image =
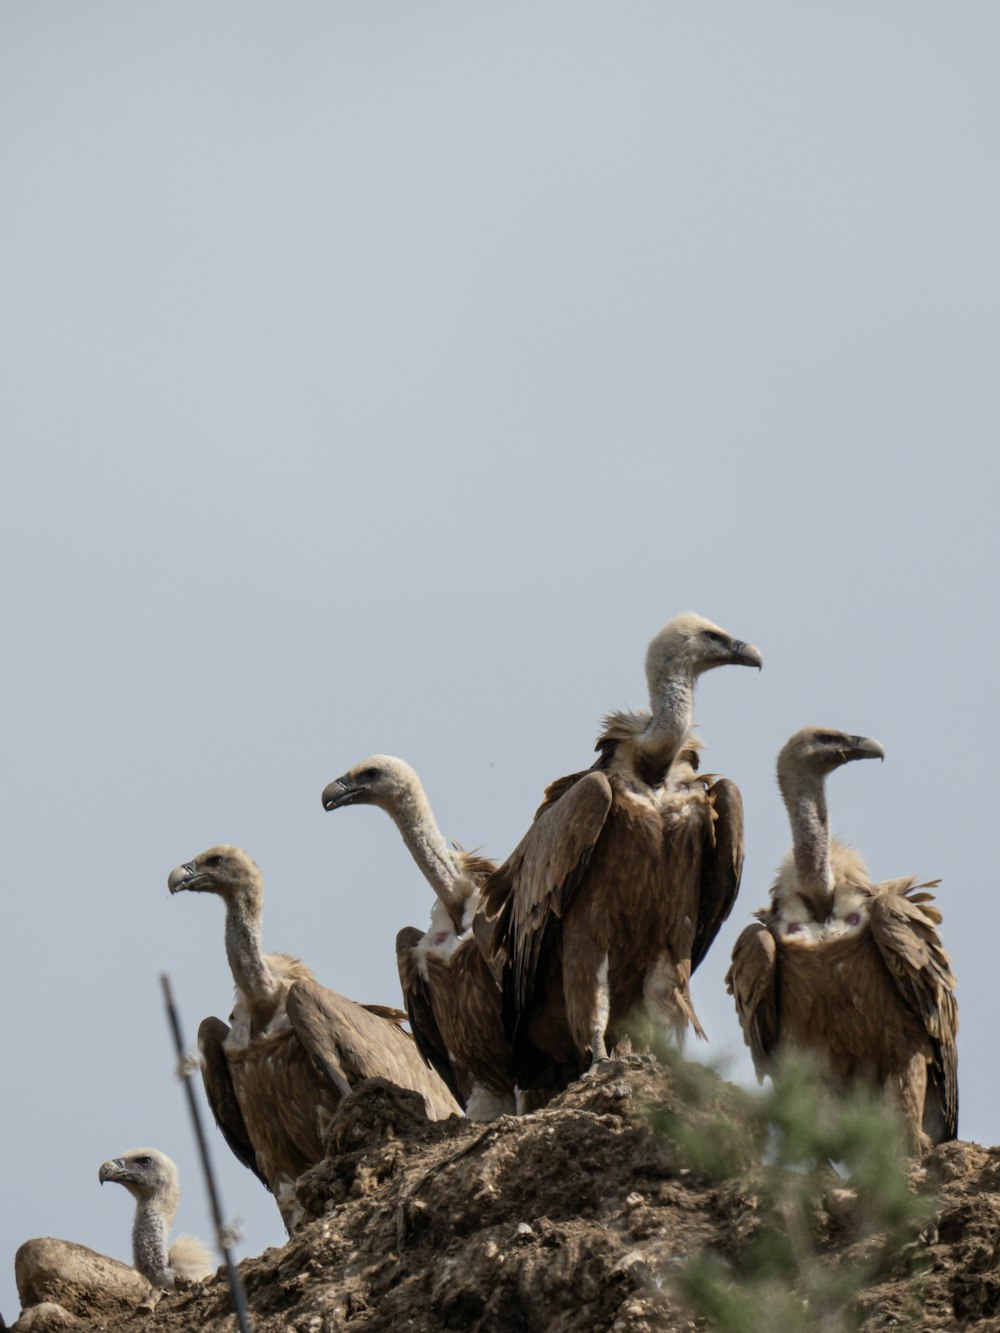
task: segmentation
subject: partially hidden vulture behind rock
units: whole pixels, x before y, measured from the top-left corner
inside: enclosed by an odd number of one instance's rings
[[[825,777],[842,764],[885,754],[878,741],[822,727],[808,727],[794,734],[778,754],[777,779],[791,821],[793,845],[771,890],[771,903],[737,939],[727,981],[759,1079],[771,1070],[774,1056],[790,1046],[817,1054],[840,1084],[859,1079],[879,1087],[902,1112],[916,1151],[956,1137],[958,1112],[955,979],[937,931],[941,918],[927,891],[939,882],[918,883],[913,876],[872,884],[859,854],[830,836],[825,793]]]
[[[440,831],[419,778],[410,765],[393,756],[373,755],[327,785],[321,799],[328,812],[358,803],[380,806],[395,822],[416,863],[436,894],[428,930],[406,927],[396,935],[397,962],[406,1009],[418,1047],[465,1108],[468,1118],[485,1121],[515,1110],[514,1086],[510,1070],[511,1050],[502,1023],[500,991],[473,933],[482,885],[495,868],[495,863],[463,849],[450,847]]]
[[[691,738],[695,684],[704,671],[723,665],[761,666],[760,652],[698,615],[686,614],[669,621],[650,643],[646,663],[651,712],[611,714],[597,743],[599,758],[591,768],[552,783],[527,835],[484,887],[484,914],[495,923],[494,960],[502,968],[504,1017],[511,1040],[518,1089],[561,1087],[607,1055],[624,1036],[629,1021],[641,1013],[681,1037],[689,1023],[703,1036],[690,996],[689,982],[731,909],[738,889],[743,859],[743,815],[739,790],[730,780],[696,773],[698,742]]]
[[[123,1185],[137,1202],[132,1233],[133,1262],[136,1269],[158,1290],[172,1290],[176,1280],[201,1281],[213,1273],[217,1265],[204,1243],[190,1235],[179,1235],[171,1245],[168,1238],[178,1209],[180,1194],[178,1173],[174,1162],[163,1153],[151,1148],[139,1148],[103,1163],[99,1169],[100,1184],[110,1181]]]
[[[180,1197],[177,1169],[169,1157],[153,1148],[138,1148],[99,1166],[99,1182],[114,1181],[125,1186],[137,1201],[132,1233],[133,1268],[77,1243],[50,1237],[27,1240],[17,1250],[14,1267],[23,1312],[13,1327],[17,1330],[88,1327],[152,1311],[165,1291],[172,1290],[178,1282],[200,1282],[212,1274],[217,1268],[209,1249],[197,1238],[185,1234],[169,1240]]]
[[[411,1038],[400,1026],[406,1015],[384,1006],[358,1004],[318,984],[308,966],[288,955],[262,954],[260,944],[263,878],[256,864],[239,848],[225,844],[211,848],[169,873],[170,893],[183,891],[218,894],[226,904],[225,945],[237,992],[230,1027],[217,1018],[205,1018],[198,1030],[205,1088],[217,1122],[231,1149],[273,1192],[290,1233],[302,1220],[293,1185],[304,1170],[324,1159],[324,1138],[341,1098],[359,1081],[378,1076],[422,1094],[429,1117],[438,1120],[461,1110],[437,1074],[428,1068]]]

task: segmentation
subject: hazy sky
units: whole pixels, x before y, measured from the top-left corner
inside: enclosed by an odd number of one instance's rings
[[[835,829],[865,852],[872,876],[940,876],[945,939],[959,976],[961,1136],[998,1141],[995,985],[994,756],[1000,740],[988,689],[1000,645],[996,614],[1000,160],[999,11],[994,4],[494,3],[13,3],[0,12],[3,435],[4,703],[3,827],[6,1059],[0,1311],[14,1315],[13,1251],[28,1236],[55,1234],[128,1259],[131,1200],[96,1183],[99,1162],[140,1144],[161,1147],[181,1165],[183,1227],[209,1237],[210,1226],[156,978],[171,973],[191,1045],[201,1016],[231,1009],[220,903],[166,892],[168,870],[219,840],[244,845],[266,874],[265,946],[303,954],[323,982],[359,1000],[397,1002],[394,932],[426,921],[431,897],[388,819],[376,809],[323,814],[322,786],[372,751],[397,753],[418,768],[445,833],[502,859],[523,833],[547,781],[586,764],[604,712],[644,704],[644,648],[666,618],[692,608],[762,648],[764,672],[715,671],[698,691],[706,766],[739,782],[747,811],[747,857],[740,900],[693,987],[713,1059],[732,1052],[736,1076],[752,1077],[723,978],[733,938],[765,896],[789,833],[773,777],[774,756],[791,731],[814,722],[878,737],[887,760],[835,774],[828,791]],[[283,1240],[277,1206],[212,1131],[227,1215],[244,1219],[246,1254]]]

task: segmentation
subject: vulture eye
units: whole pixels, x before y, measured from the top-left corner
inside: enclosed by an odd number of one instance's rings
[[[725,645],[726,641],[723,635],[711,630],[703,630],[703,637],[713,643],[721,645]]]
[[[213,855],[215,856],[207,857],[205,863],[206,867],[215,868],[221,865],[223,860],[222,855]]]
[[[141,1156],[134,1159],[137,1166],[146,1167],[152,1165],[152,1159],[148,1156]]]
[[[369,783],[376,780],[381,774],[379,769],[375,768],[367,768],[358,774],[358,780],[365,783]]]
[[[838,744],[842,739],[840,735],[836,733],[819,733],[816,738],[820,744]]]

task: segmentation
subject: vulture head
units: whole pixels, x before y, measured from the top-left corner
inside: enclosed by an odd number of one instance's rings
[[[784,788],[790,779],[810,776],[822,778],[843,764],[856,760],[872,758],[885,759],[882,745],[876,740],[823,727],[806,727],[793,735],[782,748],[777,759],[778,782]]]
[[[859,759],[884,758],[883,746],[876,740],[823,727],[807,727],[794,734],[784,745],[777,759],[777,779],[792,827],[793,850],[782,867],[772,892],[791,933],[810,920],[825,924],[838,913],[850,927],[868,918],[862,904],[866,893],[850,897],[850,884],[867,885],[867,873],[857,853],[831,840],[824,787],[827,775],[843,764]],[[795,902],[804,904],[804,917],[796,916]]]
[[[99,1168],[99,1180],[101,1184],[111,1181],[121,1184],[138,1200],[162,1199],[175,1205],[180,1193],[177,1168],[172,1160],[163,1153],[151,1148],[137,1148],[118,1158],[104,1161]]]
[[[646,659],[646,671],[651,697],[656,699],[666,682],[682,674],[694,679],[709,669],[724,665],[762,666],[762,656],[758,649],[751,644],[738,640],[710,621],[694,613],[684,613],[667,622],[650,643]]]
[[[168,887],[172,895],[181,891],[214,893],[223,898],[228,904],[238,902],[259,909],[263,900],[263,877],[255,862],[241,849],[232,845],[223,844],[211,848],[201,853],[192,860],[173,869],[168,876]]]
[[[356,804],[373,804],[392,814],[422,790],[415,771],[403,760],[390,756],[377,754],[369,757],[353,767],[346,773],[328,784],[322,794],[322,803],[325,810],[330,811]]]

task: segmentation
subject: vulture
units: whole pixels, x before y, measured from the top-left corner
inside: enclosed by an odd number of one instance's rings
[[[201,1282],[217,1268],[209,1249],[195,1237],[182,1235],[168,1245],[169,1235],[177,1210],[180,1195],[177,1170],[170,1158],[152,1148],[138,1148],[99,1166],[99,1182],[110,1180],[123,1184],[137,1200],[132,1236],[134,1268],[74,1242],[48,1237],[24,1241],[15,1254],[15,1278],[23,1309],[13,1330],[93,1326],[95,1312],[113,1319],[152,1312],[162,1295],[179,1281]]]
[[[941,917],[928,890],[940,881],[918,883],[913,876],[872,884],[859,853],[830,836],[825,793],[825,776],[848,761],[885,757],[879,741],[822,727],[807,727],[791,737],[777,757],[778,784],[790,818],[793,843],[771,890],[771,903],[738,938],[726,979],[760,1081],[770,1071],[775,1054],[790,1046],[818,1054],[838,1084],[860,1079],[876,1086],[900,1109],[916,1151],[956,1137],[958,1112],[955,979],[937,930]]]
[[[215,1271],[216,1265],[210,1252],[200,1240],[189,1235],[181,1235],[168,1247],[169,1234],[177,1211],[180,1195],[178,1173],[174,1162],[163,1153],[151,1148],[140,1148],[102,1163],[99,1169],[99,1182],[112,1181],[123,1185],[137,1201],[132,1233],[133,1265],[157,1290],[171,1290],[178,1278],[191,1281],[202,1281]]]
[[[406,1015],[383,1006],[358,1004],[318,984],[306,964],[285,954],[263,954],[260,947],[263,878],[257,866],[242,849],[220,844],[169,872],[169,892],[216,893],[226,904],[225,945],[237,992],[230,1027],[215,1017],[204,1019],[198,1031],[205,1089],[217,1123],[234,1154],[272,1190],[290,1234],[303,1220],[293,1186],[302,1171],[324,1159],[324,1136],[343,1096],[364,1079],[379,1076],[422,1095],[429,1118],[440,1119],[461,1111],[439,1076],[428,1068],[410,1036],[400,1026]]]
[[[526,836],[483,888],[485,915],[494,924],[493,959],[502,972],[504,1018],[512,1046],[517,1088],[560,1088],[609,1055],[638,1011],[681,1038],[689,1023],[704,1037],[690,998],[689,982],[731,909],[738,889],[743,859],[743,814],[739,789],[727,779],[697,773],[697,741],[691,737],[695,684],[703,672],[723,665],[762,666],[760,651],[691,612],[669,621],[650,643],[645,664],[652,709],[647,713],[615,713],[606,718],[592,768],[552,782]]]
[[[436,895],[427,931],[405,926],[396,936],[397,962],[407,1015],[419,1050],[445,1081],[471,1119],[485,1121],[515,1110],[514,1086],[510,1071],[511,1051],[502,1023],[500,991],[473,933],[482,885],[495,868],[493,862],[457,847],[452,851],[441,833],[416,772],[404,760],[375,754],[327,785],[322,794],[323,807],[329,811],[356,804],[378,805],[394,820],[410,852]]]

